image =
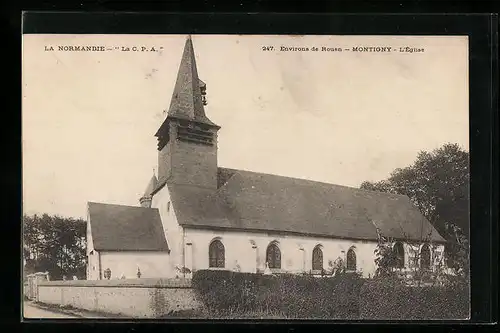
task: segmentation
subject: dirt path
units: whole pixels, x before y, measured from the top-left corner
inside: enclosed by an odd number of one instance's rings
[[[80,317],[71,315],[58,312],[52,311],[35,306],[25,301],[24,306],[24,318],[31,319],[39,319],[37,318],[47,319],[58,318],[72,319],[82,318]]]

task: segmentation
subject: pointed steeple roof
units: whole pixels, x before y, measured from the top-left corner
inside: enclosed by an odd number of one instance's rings
[[[156,188],[158,184],[158,180],[155,174],[153,174],[152,178],[151,178],[145,191],[143,197],[147,197],[151,196],[151,194]]]
[[[168,112],[168,117],[178,118],[191,120],[219,127],[206,117],[203,102],[201,88],[206,85],[199,79],[197,69],[196,62],[192,40],[190,34],[186,40],[184,49],[170,105]]]

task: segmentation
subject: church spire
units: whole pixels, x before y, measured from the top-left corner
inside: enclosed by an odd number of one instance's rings
[[[168,112],[168,117],[190,120],[209,125],[216,126],[213,122],[208,119],[205,113],[204,106],[206,103],[204,98],[206,86],[204,82],[199,79],[193,45],[191,35],[188,35],[184,48],[170,105]]]
[[[152,195],[153,192],[156,188],[158,184],[158,180],[153,169],[153,175],[148,184],[143,196],[139,200],[142,207],[150,208],[151,207]]]
[[[155,174],[153,172],[153,176],[151,178],[145,191],[143,197],[146,197],[151,196],[151,195],[156,188],[158,184],[158,180]]]

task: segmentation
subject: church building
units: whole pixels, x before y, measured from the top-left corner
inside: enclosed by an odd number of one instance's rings
[[[87,279],[151,278],[184,276],[199,269],[230,270],[258,273],[265,271],[320,274],[340,261],[347,271],[357,271],[367,278],[374,275],[376,268],[374,252],[380,235],[393,240],[393,250],[397,253],[399,267],[404,270],[418,265],[432,270],[443,255],[444,240],[414,205],[407,196],[375,192],[338,185],[228,168],[219,167],[217,159],[218,125],[211,121],[205,112],[206,85],[198,76],[192,40],[187,37],[168,113],[156,132],[158,157],[158,176],[153,175],[137,206],[130,206],[92,202],[88,202],[87,248],[88,261]]]

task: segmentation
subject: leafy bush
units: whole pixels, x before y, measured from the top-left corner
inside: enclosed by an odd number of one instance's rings
[[[367,282],[362,286],[360,294],[360,319],[383,320],[454,319],[465,319],[469,317],[469,291],[468,284],[462,283],[444,286],[427,286],[421,287],[409,286],[394,280],[385,279],[381,280],[374,280]]]
[[[194,273],[192,281],[193,286],[209,311],[219,314],[224,313],[234,316],[242,316],[246,313],[282,314],[289,318],[337,318],[346,319],[358,317],[358,297],[363,281],[357,274],[343,274],[332,277],[315,277],[308,275],[281,274],[276,276],[224,271],[201,270]]]

